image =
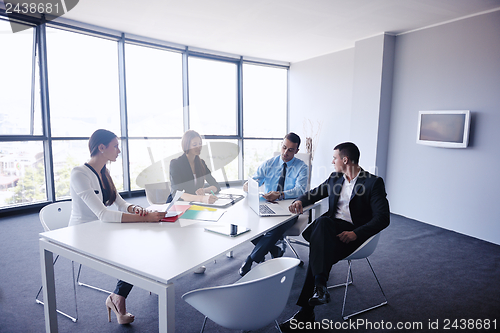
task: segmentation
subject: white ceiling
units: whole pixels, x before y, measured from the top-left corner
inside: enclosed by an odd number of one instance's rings
[[[69,19],[133,34],[194,47],[245,56],[278,61],[295,62],[353,47],[356,41],[383,33],[398,34],[500,8],[500,0],[138,0],[80,0],[77,6],[64,16]]]

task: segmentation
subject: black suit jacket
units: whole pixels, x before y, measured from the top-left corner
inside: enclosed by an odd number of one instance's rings
[[[185,192],[190,194],[194,194],[198,188],[204,187],[204,183],[200,186],[196,187],[193,174],[188,160],[186,154],[182,154],[179,158],[171,160],[170,165],[170,179],[171,193],[175,193],[176,190],[185,190]],[[211,175],[210,171],[207,166],[203,159],[201,159],[201,163],[203,167],[206,172],[203,176],[208,184],[218,187],[216,192],[220,191],[220,187],[215,178]],[[167,201],[167,202],[171,201],[171,195]],[[198,174],[197,177],[201,177]]]
[[[349,208],[354,226],[354,231],[358,238],[365,240],[379,232],[388,226],[390,222],[390,213],[383,179],[367,172],[361,169],[352,193]],[[334,219],[343,183],[345,179],[342,173],[333,172],[326,181],[314,189],[297,198],[302,202],[303,207],[305,207],[327,197],[329,201],[329,210],[322,216],[328,216]],[[303,236],[307,241],[313,228],[314,222],[303,231]]]

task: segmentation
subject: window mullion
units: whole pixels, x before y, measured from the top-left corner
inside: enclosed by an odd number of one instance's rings
[[[37,29],[33,29],[33,35],[32,62],[31,85],[31,94],[30,117],[30,135],[34,135],[34,127],[35,105],[35,93],[36,95],[35,87],[36,73],[35,75],[36,68],[37,54],[37,37],[38,31]]]
[[[188,70],[189,72],[188,66],[189,50],[186,48],[185,52],[183,52],[182,63],[182,70],[183,92],[183,118],[184,132],[190,129],[190,124],[189,101],[189,89]]]
[[[128,129],[127,104],[126,91],[126,79],[125,56],[125,38],[123,32],[121,38],[118,42],[118,59],[119,87],[120,109],[121,131],[122,160],[123,170],[123,185],[124,189],[130,196],[131,190],[131,186],[129,162],[129,152]]]
[[[38,55],[40,75],[41,105],[42,120],[44,137],[45,137],[44,144],[44,156],[45,168],[46,190],[48,201],[52,202],[56,200],[55,190],[52,145],[52,139],[50,119],[50,106],[49,99],[48,76],[46,37],[46,25],[44,23],[35,28],[37,32]]]

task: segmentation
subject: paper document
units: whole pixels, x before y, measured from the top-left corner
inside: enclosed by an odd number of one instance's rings
[[[225,208],[230,206],[234,204],[240,200],[244,198],[244,196],[242,195],[230,194],[219,194],[217,195],[218,199],[213,203],[195,202],[191,202],[191,204],[196,205],[198,205],[210,207]]]
[[[168,205],[165,211],[166,212],[175,204],[185,191],[184,190],[180,191],[178,191],[180,190],[176,191],[175,195],[172,200]]]
[[[197,206],[198,205],[192,205],[191,208],[186,211],[182,216],[183,219],[201,220],[206,221],[210,221],[215,222],[219,220],[219,218],[226,212],[223,210],[218,210],[213,208]]]

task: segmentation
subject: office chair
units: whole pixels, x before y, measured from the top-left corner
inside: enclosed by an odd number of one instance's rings
[[[383,290],[370,262],[368,258],[375,250],[377,246],[380,237],[380,233],[378,233],[367,240],[361,245],[351,254],[347,257],[342,260],[348,261],[348,266],[346,283],[343,283],[328,287],[328,289],[345,286],[345,290],[342,309],[342,316],[344,320],[346,320],[351,317],[368,311],[382,306],[388,304],[386,296]],[[358,260],[360,259],[366,259],[367,262],[375,278],[384,298],[383,302],[379,304],[353,313],[348,315],[344,315],[345,308],[347,296],[348,286],[353,283],[353,277],[351,268],[352,260]]]
[[[39,213],[39,218],[45,232],[61,228],[69,226],[68,225],[71,213],[72,205],[71,201],[64,201],[50,204],[42,208]],[[76,316],[74,317],[62,311],[58,310],[56,311],[76,323],[78,319],[78,313],[76,295],[76,288],[75,279],[74,264],[72,261],[73,283],[74,298],[75,306],[75,310]],[[44,302],[38,299],[40,293],[41,293],[43,286],[41,286],[37,294],[35,299],[36,303],[44,305]],[[55,265],[60,255],[57,255],[54,260],[53,265]]]
[[[303,267],[304,263],[292,245],[292,243],[301,245],[309,247],[309,243],[290,237],[295,236],[300,236],[302,232],[305,228],[312,220],[312,211],[309,211],[308,214],[299,215],[297,222],[286,231],[285,232],[282,239],[277,241],[282,244],[283,252],[286,252],[286,248],[289,247],[294,254],[297,259],[301,260],[299,265],[299,267]],[[297,153],[295,157],[303,161],[306,165],[308,169],[308,178],[307,183],[306,192],[310,190],[310,186],[312,169],[312,158],[311,154],[307,153]],[[273,153],[275,156],[281,154],[278,152]]]
[[[42,225],[45,231],[50,231],[69,226],[68,225],[71,213],[72,205],[72,201],[64,201],[50,204],[44,207],[40,210],[39,217]],[[56,311],[75,322],[78,320],[78,315],[76,295],[76,284],[106,293],[111,295],[111,292],[107,290],[84,283],[79,280],[81,272],[82,266],[80,263],[79,266],[78,273],[75,281],[75,275],[74,262],[72,261],[73,284],[76,316],[73,317],[59,310]],[[40,288],[36,296],[36,303],[44,305],[44,303],[37,298],[41,292],[43,287]],[[53,263],[53,266],[57,262],[59,255],[57,255]]]
[[[294,258],[275,258],[262,263],[257,266],[242,278],[233,284],[207,288],[202,288],[185,293],[181,298],[205,315],[201,333],[204,329],[208,317],[219,325],[229,329],[248,330],[255,330],[274,322],[279,331],[277,319],[285,308],[290,293],[296,269],[300,261]]]
[[[164,204],[166,203],[170,193],[170,182],[158,182],[160,183],[144,184],[145,189],[146,197],[150,205],[157,204]]]

